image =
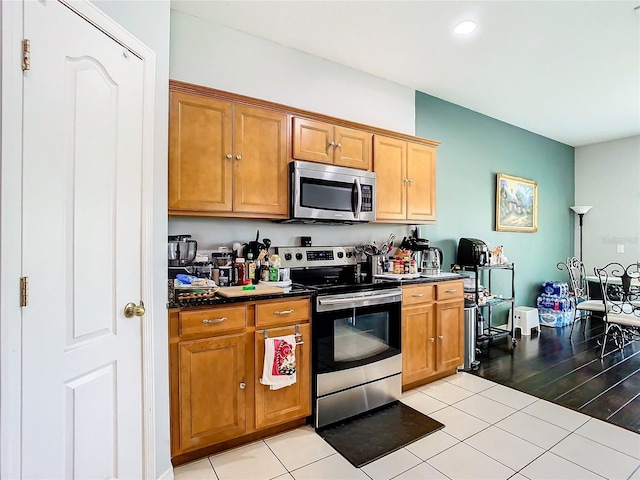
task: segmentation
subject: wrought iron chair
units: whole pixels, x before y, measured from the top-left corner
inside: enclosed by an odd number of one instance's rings
[[[626,267],[619,263],[613,262],[601,268],[595,267],[594,271],[599,280],[603,301],[603,308],[606,304],[606,310],[603,318],[605,322],[605,331],[602,343],[600,358],[604,357],[607,342],[613,341],[617,349],[621,350],[629,343],[636,340],[640,340],[640,261]]]
[[[586,319],[590,317],[594,312],[601,313],[605,312],[604,303],[600,300],[594,300],[590,299],[588,282],[586,276],[584,264],[577,257],[568,257],[565,262],[559,262],[556,267],[560,270],[566,269],[570,279],[570,290],[575,298],[576,305],[574,316],[570,332],[570,340],[572,335],[574,327],[579,317]]]

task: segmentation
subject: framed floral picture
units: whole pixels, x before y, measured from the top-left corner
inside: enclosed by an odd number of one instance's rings
[[[524,232],[532,233],[537,231],[537,182],[535,181],[499,173],[497,177],[496,204],[496,230],[501,231]]]

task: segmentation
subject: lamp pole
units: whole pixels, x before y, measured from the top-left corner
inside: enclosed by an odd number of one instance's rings
[[[582,256],[583,244],[582,230],[583,226],[583,218],[585,214],[581,213],[579,215],[578,213],[579,221],[579,245],[580,261],[582,264],[583,260],[583,254]]]
[[[579,248],[580,262],[583,263],[583,256],[582,252],[583,248],[583,237],[582,233],[583,225],[583,218],[586,213],[593,207],[591,206],[571,206],[570,209],[574,211],[578,215],[579,219]]]

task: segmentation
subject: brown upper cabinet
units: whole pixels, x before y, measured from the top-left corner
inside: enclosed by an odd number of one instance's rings
[[[438,142],[322,115],[283,105],[177,81],[170,80],[168,211],[169,215],[278,219],[288,218],[289,201],[288,163],[293,160],[302,160],[377,172],[376,221],[384,223],[435,223],[436,150]]]
[[[373,168],[376,175],[376,221],[391,223],[413,222],[434,223],[436,219],[436,146],[429,145],[383,136],[375,135],[373,143],[374,147],[374,161]]]
[[[372,133],[340,126],[325,122],[293,117],[293,159],[325,163],[371,171],[372,157],[371,151],[372,141]]]
[[[285,218],[288,212],[287,167],[288,160],[287,139],[287,114],[197,93],[189,93],[171,90],[170,95],[169,144],[169,214],[176,215],[248,217],[259,218]]]

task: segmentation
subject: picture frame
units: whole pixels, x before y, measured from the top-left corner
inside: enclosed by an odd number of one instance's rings
[[[537,214],[538,202],[537,193],[538,185],[536,181],[526,179],[505,174],[497,173],[496,201],[496,209],[495,213],[496,223],[496,231],[503,231],[532,233],[537,232]]]

